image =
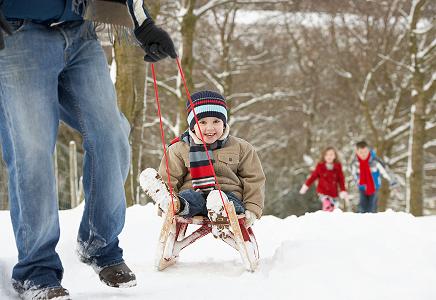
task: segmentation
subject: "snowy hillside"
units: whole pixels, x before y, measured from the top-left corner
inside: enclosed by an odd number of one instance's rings
[[[169,299],[173,297],[177,299],[323,299],[360,299],[364,300],[377,299],[436,299],[436,217],[415,218],[407,214],[390,212],[371,215],[361,215],[341,212],[329,213],[318,212],[297,218],[292,217],[282,220],[269,216],[264,217],[254,228],[260,246],[261,262],[259,270],[254,275],[244,271],[237,252],[222,242],[208,237],[182,251],[179,263],[163,272],[154,271],[153,262],[156,242],[161,222],[152,205],[129,208],[125,230],[120,238],[127,262],[137,274],[139,285],[134,289],[119,290],[103,286],[94,272],[87,266],[79,263],[74,253],[76,233],[83,207],[61,213],[61,239],[58,250],[64,263],[65,273],[64,286],[69,289],[74,299]],[[16,252],[8,212],[1,211],[0,216],[0,299],[18,299],[10,288],[9,279],[11,270],[16,259]]]

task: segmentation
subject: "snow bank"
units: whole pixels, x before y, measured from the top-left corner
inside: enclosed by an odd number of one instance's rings
[[[153,265],[156,242],[162,220],[155,215],[155,209],[151,204],[144,207],[136,206],[128,209],[125,229],[120,237],[126,260],[137,275],[138,287],[121,290],[103,286],[91,268],[80,263],[74,254],[76,233],[83,207],[60,213],[61,229],[61,238],[58,248],[65,267],[64,286],[69,289],[74,299],[168,299],[173,296],[179,299],[240,299],[244,298],[259,299],[335,299],[396,299],[436,299],[436,287],[434,283],[436,272],[436,217],[415,218],[407,214],[390,212],[371,215],[335,212],[331,213],[318,212],[299,217],[289,217],[283,220],[270,216],[263,217],[254,228],[260,247],[261,263],[258,271],[253,274],[245,272],[237,252],[225,244],[211,237],[207,237],[182,251],[179,263],[163,272],[156,272]],[[0,225],[2,229],[0,237],[0,299],[17,299],[9,284],[10,272],[16,260],[16,252],[8,212],[0,212]]]

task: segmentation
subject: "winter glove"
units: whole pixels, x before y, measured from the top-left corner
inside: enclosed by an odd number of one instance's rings
[[[339,193],[339,197],[344,200],[347,200],[348,198],[348,193],[346,191],[342,191]]]
[[[300,190],[299,193],[301,194],[305,194],[309,188],[306,184],[303,184],[303,185]]]
[[[171,38],[167,32],[159,27],[155,25],[152,19],[148,18],[144,22],[139,28],[135,29],[135,35],[137,39],[146,53],[144,57],[145,61],[154,63],[169,56],[174,59],[177,58],[177,55],[174,44]]]
[[[257,217],[255,213],[248,210],[246,210],[245,213],[245,226],[248,228],[252,226],[257,219]]]
[[[5,31],[8,35],[12,35],[12,29],[4,16],[2,11],[0,8],[0,50],[4,49],[5,45],[4,42],[3,31]]]

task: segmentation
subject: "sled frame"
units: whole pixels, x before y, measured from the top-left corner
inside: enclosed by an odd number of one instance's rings
[[[155,265],[157,270],[161,271],[176,263],[178,257],[182,250],[196,241],[212,232],[213,225],[218,226],[206,217],[198,216],[190,218],[186,218],[174,214],[170,205],[166,214],[163,215],[164,219],[158,242]],[[234,205],[230,202],[225,203],[229,215],[226,222],[220,222],[219,225],[229,226],[230,233],[224,236],[214,236],[215,238],[220,239],[239,252],[245,268],[251,272],[255,271],[259,262],[259,252],[257,242],[251,227],[245,228],[245,215],[236,215]],[[200,227],[186,237],[187,225],[199,225]]]

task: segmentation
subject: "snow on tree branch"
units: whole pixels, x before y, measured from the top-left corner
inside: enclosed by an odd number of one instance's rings
[[[174,88],[165,83],[165,82],[157,80],[157,84],[159,88],[160,87],[166,90],[166,91],[179,98],[181,97],[181,93],[179,89]],[[151,77],[147,77],[147,82],[152,83],[153,83],[153,79]]]
[[[396,61],[390,57],[382,54],[377,55],[384,60],[392,62],[393,63],[398,66],[402,67],[411,72],[414,72],[414,70],[413,66],[400,62]]]
[[[287,4],[290,2],[288,1],[246,1],[230,0],[226,1],[220,0],[210,0],[212,1],[207,1],[207,3],[201,7],[194,10],[194,15],[198,17],[202,16],[203,15],[209,11],[220,6],[232,3],[238,5],[268,4],[275,4],[273,5],[282,4]]]
[[[232,113],[235,113],[241,110],[251,106],[260,102],[273,101],[286,101],[291,97],[296,97],[296,96],[304,94],[306,92],[275,92],[271,93],[265,94],[264,95],[257,97],[252,98],[252,99],[242,103],[232,109]],[[287,99],[282,99],[285,98]]]
[[[429,56],[436,48],[436,39],[434,39],[428,46],[417,53],[417,58],[420,59],[426,60],[427,56]]]
[[[398,127],[394,130],[385,135],[385,140],[391,140],[408,131],[410,127],[410,124],[408,123],[406,123]]]
[[[436,139],[431,141],[430,141],[424,144],[424,149],[427,149],[431,147],[436,147]]]

